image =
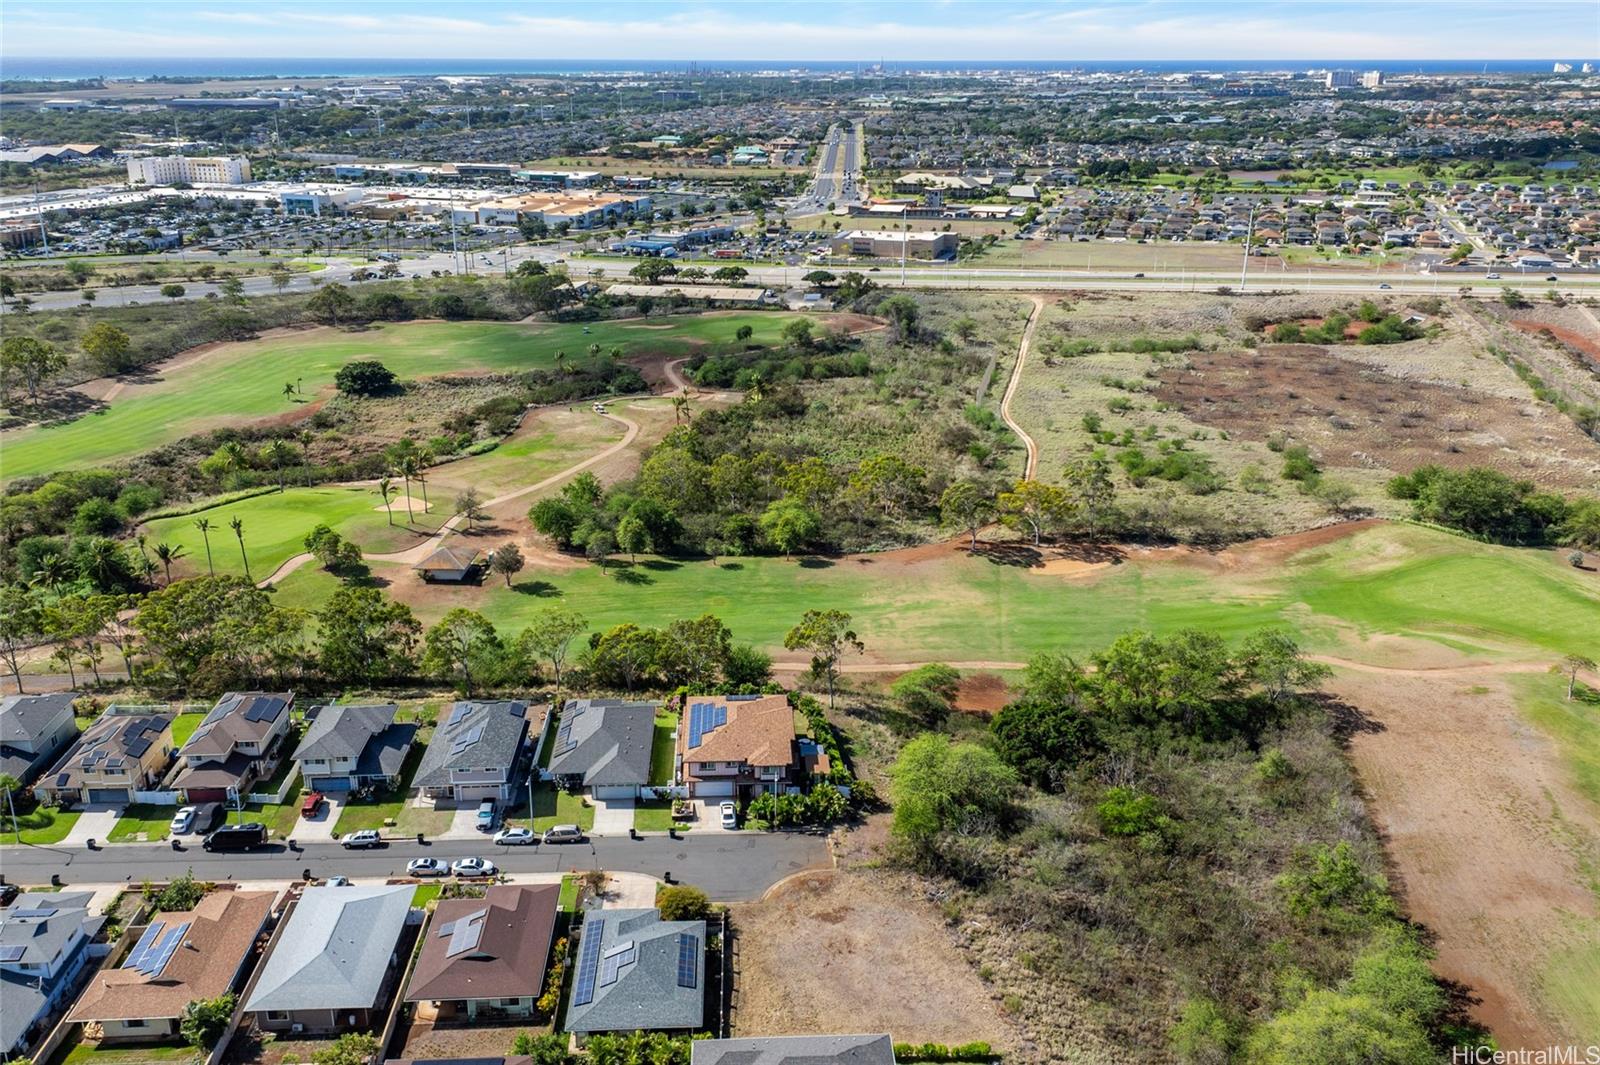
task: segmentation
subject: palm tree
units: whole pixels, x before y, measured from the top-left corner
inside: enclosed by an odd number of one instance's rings
[[[59,595],[61,586],[70,578],[71,570],[65,558],[58,553],[48,552],[39,557],[31,583],[35,586],[47,587]]]
[[[674,395],[672,399],[676,425],[680,422],[689,420],[692,416],[689,411],[690,401],[686,395]]]
[[[150,560],[146,550],[147,539],[147,535],[143,533],[139,533],[136,537],[136,542],[142,556],[146,561]]]
[[[554,354],[554,360],[558,369],[564,368],[564,364],[568,354],[563,350],[559,349]]]
[[[298,435],[298,441],[302,450],[302,462],[305,467],[305,483],[309,485],[310,481],[310,472],[311,458],[309,449],[316,436],[310,429],[303,429]]]
[[[244,548],[242,519],[236,516],[230,520],[230,528],[234,531],[239,544],[247,580],[253,580],[249,568],[247,555]]]
[[[283,396],[287,399],[292,399],[295,394],[295,387],[293,383],[285,383],[282,392]]]
[[[267,444],[262,453],[264,458],[273,463],[278,475],[280,493],[285,490],[284,472],[283,467],[286,461],[293,457],[290,445],[282,439],[274,439]]]
[[[421,485],[424,499],[425,513],[429,508],[429,503],[428,499],[426,470],[419,465],[419,467],[414,475],[415,480]]]
[[[208,518],[201,518],[196,520],[195,525],[202,534],[206,550],[208,565],[208,572],[214,577],[214,567],[212,559],[212,555],[209,544],[209,532],[211,524]]]
[[[82,574],[101,587],[113,586],[122,574],[126,572],[122,544],[105,537],[95,537],[90,542],[80,558],[79,567]]]
[[[171,575],[170,570],[171,564],[184,556],[183,549],[164,542],[156,544],[155,553],[165,572],[165,583],[171,585]]]
[[[393,519],[390,501],[393,491],[392,479],[386,476],[380,479],[378,485],[383,501],[389,526],[393,526]]]
[[[408,524],[414,524],[414,516],[409,489],[410,482],[417,474],[419,467],[418,461],[414,455],[406,454],[401,459],[399,464],[400,470],[405,482],[406,490],[406,499],[408,515]]]

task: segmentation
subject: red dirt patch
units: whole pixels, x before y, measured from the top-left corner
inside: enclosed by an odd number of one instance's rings
[[[1189,354],[1186,366],[1163,369],[1153,397],[1178,407],[1190,420],[1256,441],[1279,431],[1311,446],[1322,462],[1333,467],[1404,471],[1429,463],[1459,468],[1485,466],[1550,487],[1577,489],[1591,488],[1600,460],[1600,448],[1562,415],[1530,403],[1392,375],[1311,345],[1272,345],[1250,352],[1201,351]]]
[[[1547,333],[1584,356],[1596,369],[1600,371],[1600,341],[1578,331],[1549,323],[1522,318],[1515,318],[1509,323],[1519,330],[1536,336]]]
[[[957,710],[989,716],[999,711],[1009,701],[1010,693],[1005,681],[997,675],[989,673],[976,673],[963,678],[957,692],[955,704]]]

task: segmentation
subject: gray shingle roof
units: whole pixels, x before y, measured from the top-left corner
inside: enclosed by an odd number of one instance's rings
[[[21,896],[10,906],[0,910],[0,957],[7,958],[6,965],[40,964],[52,960],[79,930],[91,936],[98,927],[99,919],[90,917],[87,909],[93,894],[88,892],[30,892]],[[0,1055],[8,1055],[23,1040],[56,989],[48,985],[40,987],[37,978],[13,972],[0,972]]]
[[[292,911],[245,1007],[247,1011],[373,1008],[408,913],[414,890],[413,886],[384,887],[375,886],[331,887],[308,887]]]
[[[0,771],[29,784],[33,774],[44,768],[78,732],[71,711],[71,704],[77,692],[37,695],[17,695],[0,698]],[[59,735],[51,736],[57,721],[65,721]]]
[[[568,953],[577,966],[574,979],[582,979],[584,947],[582,937],[601,931],[599,957],[632,943],[634,960],[615,966],[615,977],[607,984],[605,974],[596,974],[592,1001],[579,1005],[575,993],[567,1006],[565,1029],[576,1033],[645,1030],[695,1030],[703,1025],[706,986],[705,959],[706,924],[702,921],[662,921],[657,910],[653,909],[604,909],[587,913],[575,953]],[[679,934],[693,937],[693,987],[679,986]]]
[[[581,777],[584,785],[648,785],[656,708],[655,703],[600,699],[568,700],[563,710],[549,767],[551,774],[563,777]]]
[[[181,752],[182,756],[205,755],[226,757],[242,742],[258,742],[269,733],[280,718],[288,713],[294,698],[293,693],[230,692],[224,694],[184,745]]]
[[[821,1035],[698,1040],[691,1045],[690,1065],[895,1065],[892,1039],[889,1034]]]
[[[450,709],[442,711],[431,740],[422,756],[412,784],[417,787],[440,787],[450,785],[450,771],[508,767],[514,764],[528,726],[527,703],[519,701],[456,702]]]
[[[395,723],[396,704],[376,705],[327,705],[316,710],[314,719],[293,757],[297,762],[311,759],[330,760],[342,757],[357,758],[355,774],[363,776],[394,776],[399,773],[416,730],[416,725]]]

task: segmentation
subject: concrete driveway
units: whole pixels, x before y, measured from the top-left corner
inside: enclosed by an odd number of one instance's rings
[[[303,815],[299,816],[288,837],[300,842],[332,838],[343,806],[342,796],[324,793],[325,802],[320,812],[310,817]]]
[[[83,807],[79,817],[59,845],[67,847],[83,847],[90,838],[95,839],[98,844],[105,844],[112,830],[120,818],[125,807],[121,805],[110,805],[97,804]]]
[[[446,831],[436,838],[452,840],[487,839],[491,834],[477,831],[477,804],[470,804],[453,811],[451,825]]]
[[[598,836],[627,835],[633,826],[636,800],[630,797],[609,799],[591,798],[595,811],[594,824],[590,834]]]

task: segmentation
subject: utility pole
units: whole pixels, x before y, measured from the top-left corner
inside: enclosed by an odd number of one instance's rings
[[[1244,247],[1244,252],[1241,270],[1240,291],[1245,291],[1251,242],[1253,235],[1253,220],[1256,206],[1252,203],[1247,226],[1247,234]]]

